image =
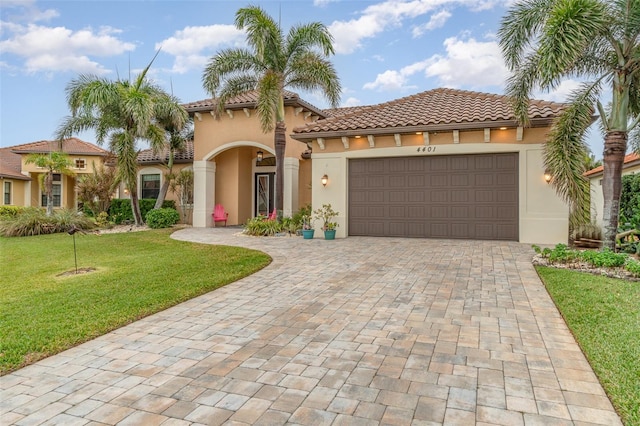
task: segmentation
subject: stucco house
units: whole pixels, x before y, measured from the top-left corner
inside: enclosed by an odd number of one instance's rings
[[[2,205],[46,207],[47,199],[39,185],[37,177],[46,171],[32,164],[25,164],[29,154],[46,154],[59,149],[59,141],[53,141],[43,140],[0,149],[0,180],[3,190]],[[63,142],[63,150],[69,157],[72,163],[71,169],[75,172],[75,176],[68,176],[58,173],[54,173],[53,186],[53,202],[55,208],[76,208],[78,203],[75,187],[76,181],[79,175],[92,173],[95,165],[103,163],[109,154],[109,152],[95,145],[76,138],[70,138]]]
[[[214,101],[210,99],[185,104],[186,109],[194,118],[194,198],[193,225],[197,227],[213,226],[212,213],[216,204],[222,204],[229,215],[227,224],[243,224],[251,217],[268,214],[274,209],[275,166],[273,132],[263,134],[256,111],[256,93],[250,92],[232,99],[226,104],[222,112],[216,113]],[[284,164],[284,177],[283,214],[288,217],[302,206],[311,202],[311,161],[304,153],[309,149],[306,144],[296,141],[288,133]],[[284,101],[287,128],[289,132],[295,127],[329,116],[328,114],[301,99],[296,93],[286,92]]]
[[[519,127],[505,96],[450,89],[435,89],[377,105],[321,111],[288,91],[285,97],[287,132],[284,185],[284,214],[288,215],[310,201],[314,209],[329,202],[338,213],[338,238],[352,235],[513,240],[528,243],[551,244],[566,241],[568,230],[568,208],[544,179],[542,150],[552,121],[563,108],[563,104],[533,100],[529,108],[530,127]],[[194,164],[195,190],[194,226],[212,226],[211,213],[215,204],[223,204],[229,213],[229,224],[241,224],[248,218],[272,210],[274,163],[273,133],[263,134],[255,110],[256,94],[250,93],[234,99],[217,115],[211,99],[186,104],[187,111],[194,116]]]
[[[600,166],[589,171],[585,172],[584,176],[590,180],[591,204],[591,214],[592,222],[596,223],[600,228],[604,226],[603,220],[604,202],[604,198],[602,190],[602,182],[604,167]],[[640,173],[640,156],[636,153],[632,153],[625,156],[623,162],[623,168],[622,175]]]

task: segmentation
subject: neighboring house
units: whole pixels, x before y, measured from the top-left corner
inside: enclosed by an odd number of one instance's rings
[[[604,196],[602,190],[603,166],[600,166],[584,173],[584,176],[590,180],[591,202],[591,214],[592,222],[595,222],[598,226],[603,227]],[[640,156],[636,153],[632,153],[624,156],[622,175],[640,173]]]
[[[146,149],[139,152],[137,157],[138,167],[138,198],[156,199],[158,196],[168,170],[166,166],[169,160],[169,151],[165,149],[162,152],[154,153],[152,149]],[[173,173],[177,174],[184,169],[192,169],[194,154],[194,146],[193,141],[186,141],[185,148],[174,153],[174,158]],[[119,193],[120,198],[130,198],[129,190],[122,182]],[[178,205],[176,194],[169,190],[166,197],[167,200],[174,200]]]
[[[525,243],[552,244],[567,241],[569,208],[544,180],[543,149],[552,121],[563,108],[563,104],[533,100],[529,107],[530,127],[519,127],[506,96],[449,89],[436,89],[377,105],[362,108],[294,128],[292,138],[312,147],[312,203],[314,209],[330,202],[338,213],[338,236],[380,236],[509,240]],[[196,154],[199,141],[216,137],[215,129],[201,129],[196,141]],[[209,175],[200,174],[200,185],[211,180]],[[326,186],[320,184],[324,175],[328,178]]]
[[[251,92],[232,99],[225,105],[224,110],[216,114],[214,100],[210,99],[184,104],[185,108],[194,118],[194,200],[193,223],[196,227],[213,226],[212,213],[216,204],[221,204],[229,214],[228,225],[245,223],[249,218],[260,214],[266,215],[274,209],[275,163],[274,132],[262,133],[256,110],[256,94]],[[302,206],[311,202],[311,161],[303,153],[308,150],[308,146],[293,139],[287,134],[287,143],[284,162],[284,181],[283,212],[285,216],[290,216]],[[288,134],[297,127],[330,115],[304,101],[296,93],[286,92],[284,101]]]
[[[38,176],[46,171],[32,164],[25,164],[29,154],[46,154],[59,149],[59,141],[48,141],[44,140],[0,149],[0,181],[2,182],[3,194],[2,205],[46,207],[47,199],[38,181]],[[72,177],[58,173],[54,173],[53,186],[53,202],[55,208],[77,208],[77,199],[75,186],[78,175],[92,173],[95,165],[103,163],[109,153],[93,144],[74,138],[70,138],[63,141],[63,150],[69,157],[72,163],[71,169],[75,172],[76,176]]]

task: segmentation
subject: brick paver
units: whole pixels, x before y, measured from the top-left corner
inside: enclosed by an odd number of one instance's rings
[[[293,237],[255,238],[239,235],[239,229],[183,229],[172,236],[177,239],[212,244],[236,245],[266,251],[274,261],[258,273],[0,378],[0,424],[151,424],[174,425],[203,424],[472,424],[621,424],[608,399],[532,267],[530,246],[518,243],[353,237],[339,241],[307,240]]]

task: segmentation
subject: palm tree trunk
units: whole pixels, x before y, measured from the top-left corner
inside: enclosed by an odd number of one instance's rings
[[[53,173],[49,171],[45,177],[45,189],[47,201],[46,216],[53,216]]]
[[[136,226],[141,226],[144,222],[141,214],[137,192],[137,188],[133,190],[131,190],[131,204],[132,212]]]
[[[278,121],[275,127],[274,140],[276,163],[275,188],[275,206],[277,211],[281,212],[283,209],[284,181],[284,160],[286,145],[286,125],[284,121]]]
[[[160,190],[154,206],[154,209],[158,209],[162,207],[168,191],[170,178],[166,175],[165,174],[165,178]]]
[[[602,188],[604,200],[604,210],[603,214],[604,230],[604,237],[603,246],[615,251],[615,242],[618,225],[621,189],[622,187],[621,179],[623,163],[627,147],[627,132],[619,131],[611,131],[606,134],[605,138],[603,158],[604,169],[602,183]]]

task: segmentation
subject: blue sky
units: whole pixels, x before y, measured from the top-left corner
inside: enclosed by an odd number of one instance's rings
[[[497,26],[512,0],[415,0],[343,1],[339,0],[241,1],[56,1],[0,0],[0,147],[52,138],[63,117],[69,114],[65,97],[65,87],[70,80],[83,72],[113,79],[136,75],[151,59],[160,47],[161,51],[152,68],[151,77],[160,85],[186,102],[207,98],[201,83],[202,71],[209,58],[221,48],[243,45],[244,37],[233,25],[235,10],[249,4],[258,4],[274,17],[280,16],[283,29],[299,23],[319,21],[327,25],[335,39],[336,55],[332,58],[343,86],[341,106],[376,104],[438,87],[448,87],[502,94],[507,74],[496,39]],[[569,80],[552,93],[536,93],[537,98],[561,101],[577,83]],[[300,93],[306,100],[321,108],[327,106],[324,100],[312,93]],[[593,152],[601,159],[602,143],[596,134],[590,141]],[[93,133],[78,135],[89,142],[95,142]]]

